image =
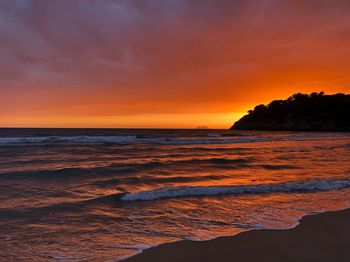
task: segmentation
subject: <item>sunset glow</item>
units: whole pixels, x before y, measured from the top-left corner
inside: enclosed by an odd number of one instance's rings
[[[0,1],[0,126],[30,127],[147,127],[192,128],[203,126],[214,128],[227,128],[248,110],[260,103],[267,103],[274,99],[283,99],[294,93],[323,91],[327,93],[350,92],[350,1],[219,1],[171,0],[159,1],[117,0],[87,1],[39,1],[21,0],[17,1]]]

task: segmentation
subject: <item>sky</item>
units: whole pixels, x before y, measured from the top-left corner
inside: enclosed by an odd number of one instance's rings
[[[321,91],[328,93],[350,93],[350,0],[328,0],[139,0],[0,0],[0,127],[108,127],[195,128],[199,126],[214,128],[228,128],[248,110],[261,103],[267,103],[274,99],[284,99],[297,92],[307,93]]]

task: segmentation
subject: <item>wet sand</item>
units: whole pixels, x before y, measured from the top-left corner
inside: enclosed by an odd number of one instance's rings
[[[128,262],[148,262],[165,261],[169,262],[176,261],[199,261],[203,262],[210,261],[237,261],[241,262],[254,261],[282,262],[296,261],[300,262],[321,261],[337,262],[339,261],[350,262],[350,209],[342,211],[330,212],[307,216],[303,218],[298,226],[293,229],[283,230],[257,230],[241,233],[233,237],[224,237],[213,240],[201,242],[185,241],[161,245],[157,247],[146,250],[142,253],[126,260]]]

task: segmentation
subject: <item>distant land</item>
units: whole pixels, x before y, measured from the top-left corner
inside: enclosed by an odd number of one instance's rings
[[[230,129],[233,130],[263,130],[296,131],[339,131],[346,132],[350,131],[350,95],[341,93],[330,95],[326,95],[322,92],[316,93],[304,94],[298,93],[291,96],[285,100],[275,100],[267,105],[262,104],[255,107],[254,110],[249,110],[247,114],[237,121]]]

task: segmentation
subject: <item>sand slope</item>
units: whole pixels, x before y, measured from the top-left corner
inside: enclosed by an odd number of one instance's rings
[[[165,244],[145,251],[141,254],[127,259],[127,262],[156,261],[238,261],[242,262],[255,261],[283,262],[294,261],[308,262],[313,261],[327,261],[334,262],[343,261],[350,262],[350,210],[343,210],[345,211],[331,212],[304,217],[301,222],[296,228],[287,230],[264,230],[245,232],[233,237],[225,237],[209,241],[201,242],[183,241],[169,244]]]

